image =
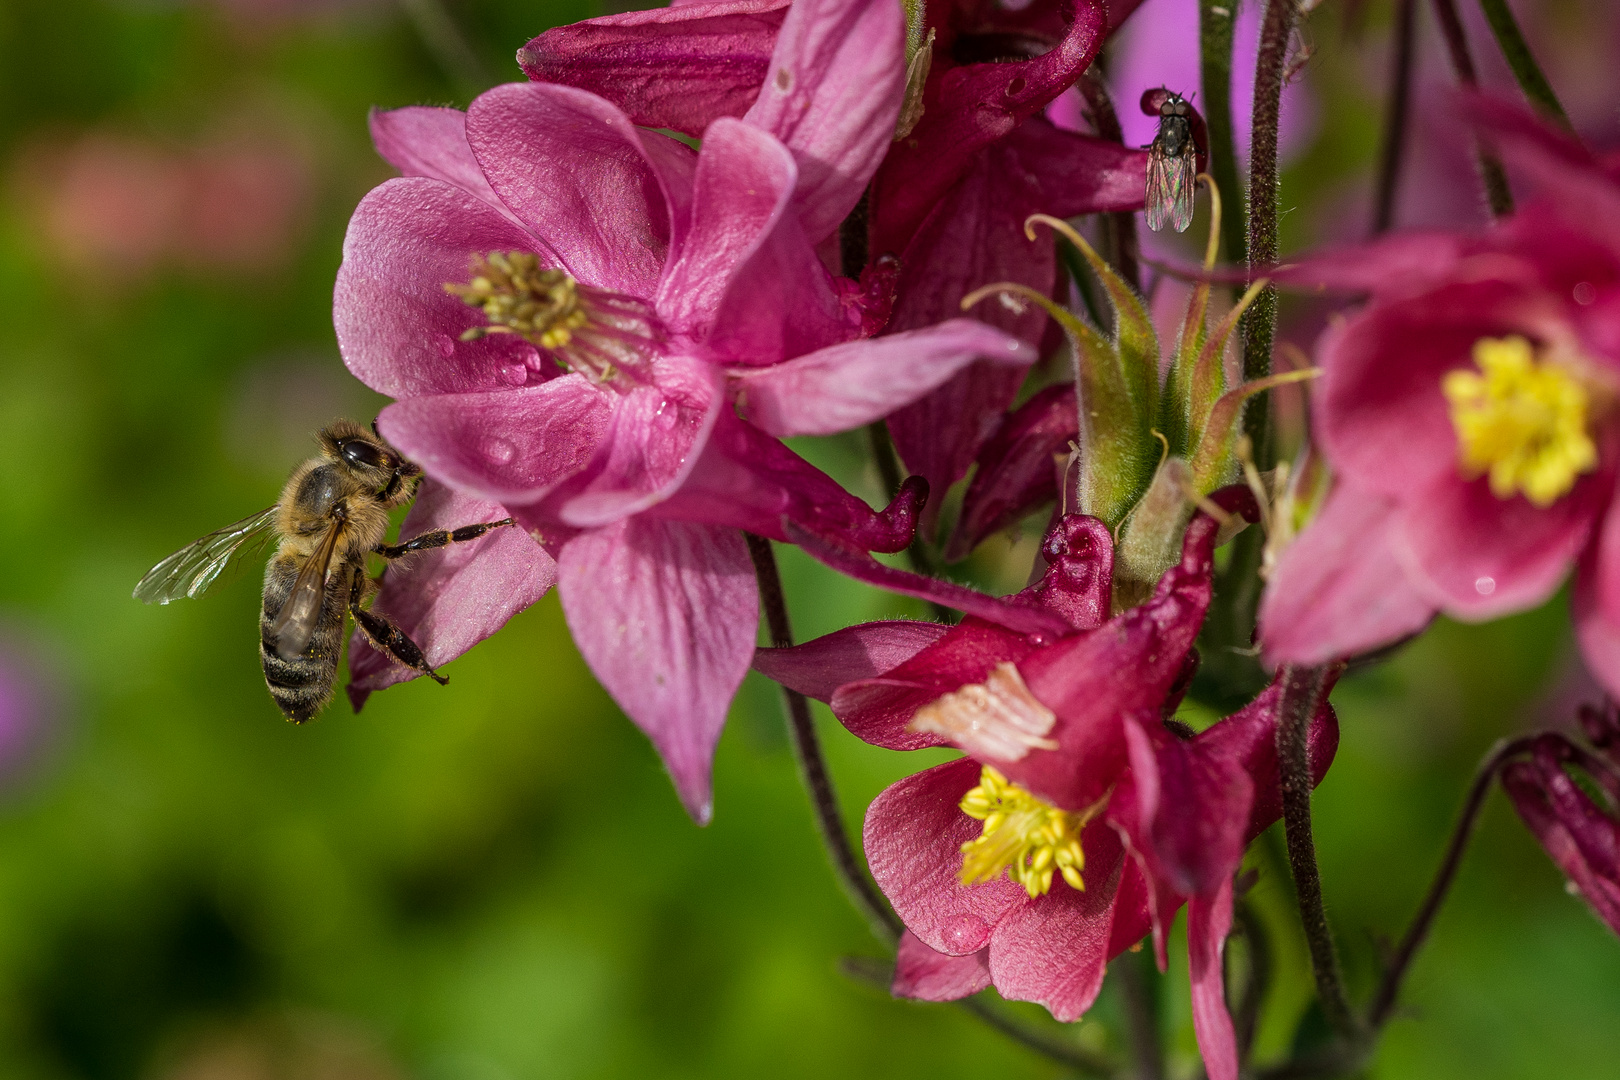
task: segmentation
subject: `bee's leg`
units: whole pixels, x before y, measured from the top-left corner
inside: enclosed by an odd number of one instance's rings
[[[420,647],[403,631],[385,616],[367,610],[360,605],[372,586],[362,567],[357,567],[354,573],[349,604],[351,612],[362,632],[373,646],[398,662],[425,674],[444,686],[448,679],[440,675],[428,663]]]
[[[383,558],[392,560],[411,553],[445,546],[449,544],[473,540],[494,529],[514,524],[514,519],[507,518],[499,521],[480,523],[461,527],[454,530],[434,530],[397,544],[381,544],[372,550]]]

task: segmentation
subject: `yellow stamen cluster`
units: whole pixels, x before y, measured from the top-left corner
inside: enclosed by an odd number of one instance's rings
[[[1031,899],[1049,892],[1055,870],[1076,890],[1084,890],[1081,831],[1093,812],[1070,813],[1051,806],[989,766],[983,766],[980,784],[967,792],[958,806],[967,816],[984,822],[981,836],[962,846],[963,862],[960,879],[965,886],[993,880],[1005,870],[1009,878],[1024,887]]]
[[[1577,476],[1596,468],[1597,449],[1586,431],[1589,397],[1586,385],[1565,367],[1552,363],[1538,363],[1531,343],[1519,336],[1500,339],[1484,338],[1475,343],[1472,354],[1479,371],[1456,370],[1445,375],[1443,386],[1458,439],[1460,465],[1469,476],[1488,474],[1492,493],[1503,500],[1522,492],[1531,503],[1545,508],[1572,489]]]
[[[468,329],[462,336],[462,341],[476,340],[490,333],[512,333],[546,349],[555,350],[568,346],[575,332],[589,321],[589,314],[582,304],[576,281],[563,270],[542,267],[536,255],[525,252],[494,252],[475,258],[472,280],[466,284],[446,283],[443,289],[482,311],[490,325]]]

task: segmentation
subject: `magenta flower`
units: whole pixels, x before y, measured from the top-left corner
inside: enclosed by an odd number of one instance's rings
[[[956,315],[961,297],[992,281],[1014,281],[1051,294],[1057,278],[1053,247],[1026,241],[1022,224],[1034,212],[1069,216],[1142,207],[1147,154],[1053,126],[1040,113],[1088,68],[1107,34],[1137,5],[1096,0],[1039,0],[1017,11],[986,1],[977,4],[928,4],[926,26],[935,34],[919,123],[890,149],[870,192],[870,251],[900,256],[900,274],[890,331],[928,327]],[[639,124],[697,134],[715,118],[757,109],[753,96],[773,66],[764,61],[785,7],[774,0],[737,0],[615,15],[547,31],[518,53],[530,78],[589,88],[618,103]],[[995,364],[975,364],[937,391],[889,419],[896,444],[908,466],[940,492],[964,474],[1017,392],[1022,376]],[[1038,340],[1046,320],[1039,310],[987,312],[991,322],[1028,340]],[[905,58],[874,52],[861,77],[904,83]],[[856,19],[875,20],[883,4],[850,4],[837,7],[853,34]],[[887,144],[893,125],[872,124],[859,129]],[[828,216],[824,233],[809,229],[812,242],[829,235],[838,222]]]
[[[1612,705],[1606,716],[1590,709],[1583,718],[1600,717],[1609,738],[1608,757],[1594,754],[1560,734],[1548,733],[1534,739],[1527,759],[1510,762],[1502,770],[1501,781],[1520,816],[1581,897],[1612,931],[1620,935],[1620,818],[1620,772],[1613,759],[1613,738],[1617,729]],[[1608,801],[1603,807],[1576,782],[1569,769],[1578,767],[1594,789]]]
[[[894,990],[903,996],[950,1000],[992,985],[1005,997],[1041,1002],[1061,1020],[1077,1019],[1096,998],[1108,960],[1153,931],[1161,965],[1165,928],[1181,904],[1188,903],[1195,1022],[1209,1074],[1221,1080],[1237,1076],[1236,1047],[1223,997],[1220,953],[1231,921],[1232,879],[1247,843],[1281,813],[1273,738],[1280,687],[1272,686],[1247,708],[1194,737],[1168,724],[1198,662],[1193,645],[1209,602],[1216,521],[1200,513],[1187,530],[1182,557],[1147,603],[1105,621],[1111,590],[1112,541],[1101,521],[1067,514],[1042,545],[1049,565],[1043,580],[1007,602],[1057,615],[1067,632],[1029,635],[972,615],[957,627],[895,622],[852,627],[791,650],[760,650],[754,666],[786,684],[828,702],[841,721],[863,740],[895,750],[952,744],[970,755],[903,780],[881,794],[866,814],[865,845],[872,872],[911,933],[902,943]],[[1314,776],[1323,775],[1337,743],[1333,714],[1325,704],[1313,722],[1310,744]],[[1216,501],[1254,512],[1246,492],[1227,488]]]
[[[1442,232],[1401,235],[1370,246],[1314,257],[1293,273],[1301,279],[1372,294],[1366,307],[1327,331],[1317,349],[1324,375],[1314,396],[1314,433],[1338,481],[1317,517],[1281,556],[1262,608],[1260,630],[1269,661],[1314,663],[1358,653],[1417,631],[1437,612],[1476,621],[1536,605],[1551,595],[1578,561],[1574,605],[1580,642],[1595,673],[1612,690],[1620,690],[1620,555],[1614,495],[1620,445],[1620,233],[1620,174],[1570,138],[1512,107],[1476,98],[1467,108],[1507,161],[1539,185],[1540,198],[1479,236]]]
[[[746,121],[720,117],[704,131],[701,151],[635,125],[620,109],[584,90],[540,83],[501,86],[477,98],[467,112],[409,108],[373,117],[378,150],[407,174],[370,192],[352,219],[337,284],[336,322],[346,364],[368,385],[399,400],[379,417],[383,434],[468,505],[429,507],[424,520],[464,510],[513,515],[550,554],[569,627],[593,672],[659,748],[687,808],[700,822],[710,815],[710,761],[728,706],[753,654],[758,596],[741,529],[784,540],[788,526],[857,550],[897,550],[909,542],[922,487],[910,484],[889,511],[876,513],[778,443],[776,436],[832,433],[867,423],[922,395],[980,356],[1024,367],[1034,352],[1005,333],[967,319],[870,342],[869,295],[825,270],[811,243],[855,205],[884,148],[859,134],[898,113],[899,84],[868,77],[873,50],[899,52],[901,19],[862,7],[859,39],[835,16],[847,3],[798,4],[783,24],[768,83]],[[518,606],[544,591],[553,570],[523,541],[483,539],[467,565],[422,570],[408,587],[441,592],[445,608],[415,624],[456,636],[443,644],[427,633],[430,657],[491,634]],[[371,673],[362,690],[399,678],[400,673]],[[413,603],[388,596],[388,610]]]

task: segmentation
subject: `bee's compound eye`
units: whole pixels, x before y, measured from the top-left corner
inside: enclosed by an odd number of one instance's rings
[[[340,453],[349,464],[359,467],[381,468],[385,465],[383,451],[371,443],[358,439],[349,439],[340,444]]]

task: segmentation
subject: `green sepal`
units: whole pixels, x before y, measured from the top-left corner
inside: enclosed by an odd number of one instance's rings
[[[1193,471],[1184,458],[1167,454],[1159,464],[1145,493],[1133,509],[1120,531],[1115,553],[1113,588],[1113,608],[1116,613],[1149,600],[1161,576],[1179,559],[1182,537],[1193,510],[1193,503],[1189,496],[1193,485]]]

